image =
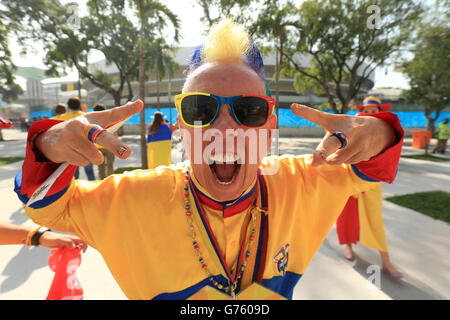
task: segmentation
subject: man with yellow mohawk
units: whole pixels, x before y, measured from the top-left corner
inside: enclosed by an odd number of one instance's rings
[[[175,98],[184,147],[190,160],[182,164],[148,170],[139,170],[109,177],[102,181],[89,182],[72,179],[76,166],[91,162],[98,165],[103,159],[93,143],[100,144],[124,160],[132,151],[120,139],[103,130],[140,111],[143,106],[141,100],[100,113],[93,113],[65,122],[43,120],[30,128],[26,156],[22,170],[16,177],[16,192],[25,203],[61,162],[69,162],[69,166],[57,179],[43,199],[35,202],[26,209],[27,215],[40,224],[76,234],[101,253],[118,284],[129,299],[175,299],[200,298],[221,292],[233,297],[239,294],[243,297],[246,289],[257,288],[255,297],[262,298],[277,295],[291,300],[294,288],[336,220],[350,195],[370,189],[374,180],[392,182],[399,159],[403,132],[396,116],[388,113],[357,117],[330,114],[295,104],[290,107],[294,113],[325,128],[328,132],[312,156],[267,156],[277,119],[273,113],[275,102],[267,93],[261,54],[242,27],[227,19],[213,27],[205,44],[197,48],[192,58],[182,93]]]

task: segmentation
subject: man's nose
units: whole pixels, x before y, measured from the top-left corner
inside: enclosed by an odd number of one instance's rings
[[[215,129],[221,130],[232,129],[236,129],[240,127],[240,126],[235,120],[232,115],[230,106],[225,104],[222,107],[218,116],[212,125]]]

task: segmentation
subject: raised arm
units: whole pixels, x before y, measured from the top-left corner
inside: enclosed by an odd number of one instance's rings
[[[138,100],[132,103],[106,111],[89,113],[67,121],[45,120],[34,123],[29,129],[26,154],[22,170],[16,177],[15,189],[23,203],[27,203],[34,193],[44,182],[62,163],[67,162],[69,165],[57,179],[45,196],[59,197],[62,191],[70,185],[77,166],[84,166],[91,162],[97,165],[103,162],[103,155],[96,147],[88,129],[96,125],[106,129],[126,119],[141,110],[143,106],[142,101]],[[125,159],[131,155],[131,149],[116,136],[106,131],[100,131],[95,139],[95,143],[100,145],[114,153],[118,158]]]
[[[36,151],[40,152],[45,158],[54,163],[60,163],[67,162],[72,165],[84,166],[90,163],[98,165],[103,162],[102,154],[98,150],[93,142],[88,139],[86,132],[86,127],[90,125],[98,125],[105,129],[141,111],[143,104],[141,99],[123,106],[99,112],[88,113],[82,116],[56,124],[41,134],[34,138]],[[95,139],[95,143],[100,145],[111,151],[118,157],[125,160],[131,153],[131,149],[116,136],[106,131],[102,131]]]
[[[357,116],[331,114],[301,105],[294,104],[290,107],[295,114],[312,122],[324,128],[327,132],[313,154],[313,165],[317,166],[325,163],[333,165],[346,164],[351,164],[355,172],[362,178],[392,183],[395,177],[400,156],[404,132],[396,115],[389,112],[383,112],[372,114],[361,114]],[[346,145],[342,146],[341,140],[332,134],[336,132],[342,132],[346,137]]]

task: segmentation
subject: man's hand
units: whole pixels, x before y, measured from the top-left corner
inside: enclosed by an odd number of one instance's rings
[[[324,128],[327,132],[313,154],[313,160],[312,164],[315,166],[325,163],[334,165],[346,163],[347,164],[352,164],[368,160],[382,152],[393,144],[395,139],[395,133],[393,128],[382,120],[369,116],[360,116],[338,115],[324,112],[302,105],[296,104],[292,104],[291,109],[295,114]],[[335,132],[343,132],[347,137],[347,146],[341,149],[341,144],[340,140],[331,134]]]
[[[79,238],[75,236],[57,233],[50,231],[43,233],[39,240],[39,245],[52,249],[55,248],[61,248],[66,247],[71,249],[79,247],[83,253],[87,250],[87,245],[84,241]]]
[[[116,124],[141,111],[144,103],[140,100],[129,103],[123,106],[104,111],[88,113],[73,119],[65,121],[54,126],[39,136],[34,143],[36,147],[46,158],[55,163],[60,163],[67,162],[72,165],[85,166],[91,163],[98,165],[104,162],[102,153],[97,148],[94,143],[88,140],[84,132],[84,128],[90,124],[96,124],[106,129]],[[128,158],[131,153],[131,149],[118,138],[105,130],[96,137],[95,143],[100,145],[114,153],[119,158],[124,159]]]

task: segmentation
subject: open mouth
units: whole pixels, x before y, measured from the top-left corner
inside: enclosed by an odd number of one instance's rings
[[[240,170],[241,164],[237,155],[233,154],[220,155],[216,154],[217,155],[212,155],[209,159],[209,165],[214,176],[217,182],[222,185],[229,185],[234,181],[238,174]]]

